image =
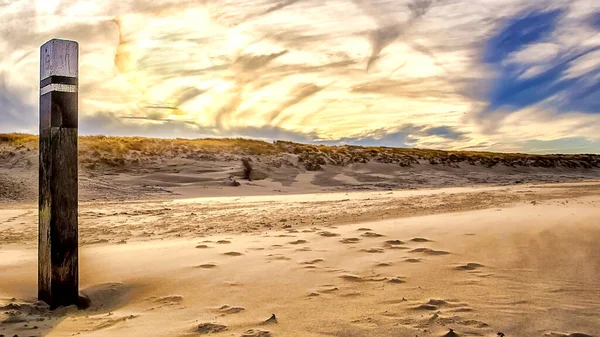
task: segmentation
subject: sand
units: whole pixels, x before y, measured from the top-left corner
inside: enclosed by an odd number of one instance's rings
[[[62,308],[50,313],[42,303],[36,303],[36,208],[30,204],[3,204],[0,213],[0,335],[9,336],[254,336],[497,336],[498,331],[508,336],[584,337],[600,335],[600,182],[584,182],[567,184],[470,187],[419,190],[286,194],[200,198],[158,198],[144,201],[82,202],[80,209],[80,276],[82,292],[92,299],[91,309]]]
[[[514,158],[515,162],[501,161],[491,166],[482,154],[481,160],[441,163],[446,156],[442,153],[430,160],[413,158],[409,167],[381,154],[373,156],[366,162],[351,162],[343,165],[324,154],[340,148],[326,147],[320,155],[325,163],[317,171],[309,171],[306,167],[307,162],[300,162],[301,155],[294,152],[252,156],[253,178],[249,181],[243,178],[242,159],[248,157],[239,153],[233,145],[224,146],[217,152],[206,154],[192,153],[190,149],[180,152],[167,151],[169,142],[165,140],[146,139],[145,143],[154,144],[162,149],[154,155],[146,154],[131,150],[124,155],[123,164],[107,165],[106,161],[122,146],[116,146],[120,140],[112,137],[90,143],[90,138],[80,138],[79,175],[79,200],[83,202],[101,201],[106,202],[175,198],[272,195],[288,195],[329,192],[406,190],[445,187],[498,186],[529,183],[549,183],[594,180],[600,179],[600,161],[593,156],[582,156],[578,159],[557,158],[544,160],[537,164],[530,156],[521,154],[495,154],[500,158]],[[24,146],[16,146],[0,142],[0,204],[31,203],[37,201],[38,153],[31,142]],[[386,152],[392,149],[379,148],[368,150],[363,151]],[[239,185],[231,186],[231,178],[236,179]],[[97,146],[107,143],[113,143],[98,150]],[[273,146],[265,142],[264,146]]]

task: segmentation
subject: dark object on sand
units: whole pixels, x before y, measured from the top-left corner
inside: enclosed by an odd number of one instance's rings
[[[241,182],[240,184],[236,179],[231,176],[230,175],[228,182],[227,181],[226,185],[234,187],[238,187],[241,186]]]
[[[499,332],[496,334],[500,337],[505,337],[505,334],[501,332]]]
[[[449,329],[449,332],[441,337],[457,337],[460,336],[456,333],[455,333],[453,329]]]
[[[266,324],[277,324],[277,320],[275,314],[271,314],[273,315],[268,319],[265,321],[263,322]]]
[[[251,181],[251,177],[253,169],[252,163],[252,159],[246,157],[241,159],[243,166],[243,175],[244,179]]]

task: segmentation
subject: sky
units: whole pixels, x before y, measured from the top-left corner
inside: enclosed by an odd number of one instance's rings
[[[39,68],[39,46],[54,37],[79,41],[79,132],[83,135],[104,135],[195,138],[206,137],[241,137],[314,143],[539,153],[600,153],[600,0],[177,0],[147,1],[139,0],[0,0],[0,132],[38,133]]]

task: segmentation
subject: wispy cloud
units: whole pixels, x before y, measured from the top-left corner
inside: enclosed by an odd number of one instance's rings
[[[575,148],[572,142],[563,139],[578,139],[577,148],[599,152],[600,122],[600,3],[583,0],[551,0],[533,3],[527,0],[488,1],[484,0],[256,0],[174,1],[109,0],[100,2],[74,0],[69,2],[16,0],[0,8],[0,47],[6,51],[0,65],[0,131],[37,130],[39,46],[51,37],[74,39],[80,41],[80,122],[82,132],[168,136],[272,136],[303,141],[464,149],[537,151],[544,148]]]

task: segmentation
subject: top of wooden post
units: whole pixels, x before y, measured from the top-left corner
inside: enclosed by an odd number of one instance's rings
[[[41,57],[40,62],[40,81],[52,76],[78,77],[78,53],[79,49],[78,44],[76,41],[53,39],[40,46],[40,53]]]

